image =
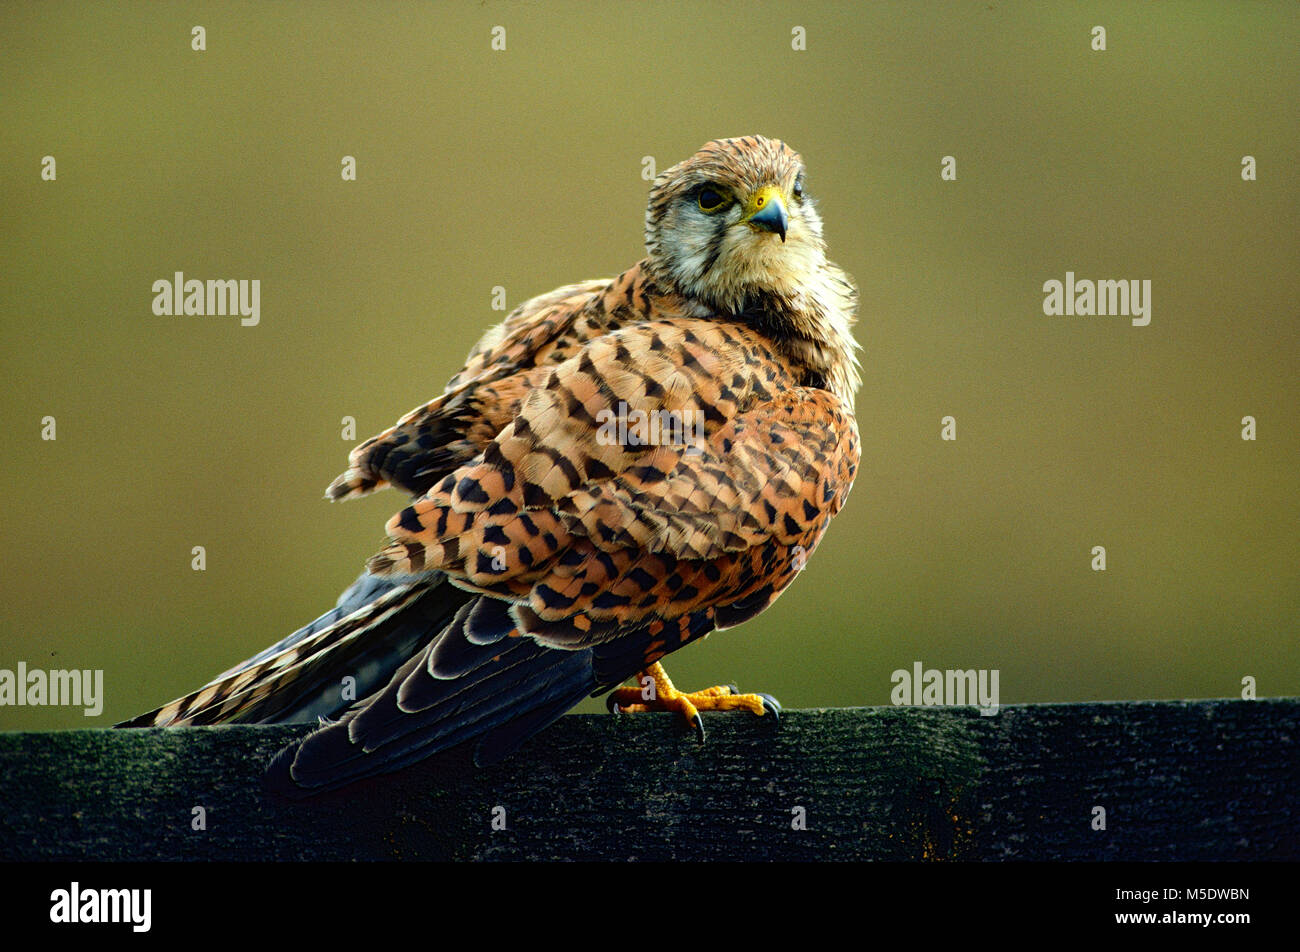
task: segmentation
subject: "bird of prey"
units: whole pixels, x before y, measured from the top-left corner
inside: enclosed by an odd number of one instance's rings
[[[608,692],[616,711],[672,710],[703,731],[699,710],[742,710],[775,716],[774,700],[722,686],[688,694],[676,690],[658,662],[666,655],[715,630],[736,626],[768,607],[803,567],[850,491],[860,454],[852,404],[859,382],[853,326],[857,292],[845,273],[827,259],[820,218],[807,191],[802,157],[779,140],[752,136],[714,141],[655,178],[645,218],[646,258],[616,277],[568,285],[523,303],[481,339],[441,394],[352,451],[349,467],[326,491],[340,501],[392,485],[412,498],[387,524],[389,541],[332,611],[192,693],[120,726],[319,721],[321,727],[276,755],[267,773],[271,788],[296,797],[333,789],[466,743],[478,764],[497,762],[586,697]],[[618,687],[639,674],[643,687]]]

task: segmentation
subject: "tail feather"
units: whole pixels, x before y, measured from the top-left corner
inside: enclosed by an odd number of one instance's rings
[[[522,638],[497,661],[477,669],[465,678],[442,682],[449,687],[447,697],[414,714],[402,708],[397,698],[407,677],[426,677],[427,656],[413,657],[382,694],[363,707],[280,751],[268,771],[268,787],[283,795],[302,797],[341,787],[363,778],[391,772],[442,751],[482,737],[475,759],[480,763],[494,762],[562,715],[595,687],[589,650],[565,653]],[[494,737],[489,749],[482,745]]]

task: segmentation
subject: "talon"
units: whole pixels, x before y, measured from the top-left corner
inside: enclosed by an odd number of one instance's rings
[[[617,688],[606,695],[605,702],[607,709],[611,714],[619,714],[632,713],[642,708],[640,690],[636,688]]]
[[[693,721],[697,736],[697,740],[700,745],[703,745],[705,741],[705,730],[702,715],[697,711],[694,715]]]
[[[765,712],[772,715],[779,724],[782,707],[775,697],[765,693],[757,695],[762,701]]]

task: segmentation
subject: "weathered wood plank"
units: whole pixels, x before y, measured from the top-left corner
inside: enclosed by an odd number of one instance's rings
[[[708,741],[702,748],[670,715],[568,716],[501,766],[477,770],[455,755],[303,803],[272,800],[261,790],[261,771],[274,752],[306,727],[236,727],[0,734],[0,856],[5,859],[120,860],[400,859],[1055,860],[1147,860],[1300,859],[1300,699],[1006,706],[993,718],[969,708],[872,708],[788,711],[780,725],[736,714],[706,715]],[[206,810],[206,830],[191,829],[194,807]],[[1106,810],[1106,830],[1092,829],[1096,806]],[[802,807],[807,829],[795,829],[796,809]],[[492,829],[503,810],[506,829]]]

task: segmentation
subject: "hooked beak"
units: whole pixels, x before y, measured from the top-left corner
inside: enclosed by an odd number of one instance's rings
[[[746,204],[741,222],[747,223],[753,227],[778,234],[784,243],[789,221],[784,198],[779,188],[773,184],[761,188],[750,197]]]

